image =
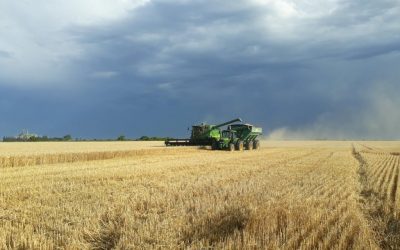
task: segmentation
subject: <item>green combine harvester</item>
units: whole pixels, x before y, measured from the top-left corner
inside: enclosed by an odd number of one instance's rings
[[[245,148],[249,150],[254,149],[258,149],[260,146],[260,142],[256,139],[258,135],[262,135],[262,128],[256,127],[252,125],[239,123],[240,124],[232,124],[236,122],[241,122],[243,121],[239,118],[216,125],[211,125],[203,123],[199,125],[192,126],[191,137],[188,139],[169,139],[165,141],[165,146],[210,146],[214,150],[242,150]],[[221,127],[228,126],[226,130],[221,131]]]
[[[203,123],[198,125],[193,125],[192,128],[191,135],[190,139],[169,139],[165,141],[166,146],[211,146],[213,141],[219,140],[221,137],[221,127],[237,122],[243,121],[239,118],[233,120],[216,125],[212,125]]]

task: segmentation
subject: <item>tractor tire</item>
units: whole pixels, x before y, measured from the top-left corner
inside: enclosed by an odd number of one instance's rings
[[[255,140],[254,142],[253,140],[253,147],[256,151],[257,150],[260,148],[260,141],[259,140]]]
[[[232,143],[230,143],[228,149],[230,151],[234,151],[235,149],[235,145]]]
[[[243,141],[241,141],[239,140],[236,145],[236,150],[241,151],[243,151],[244,145],[243,146]]]
[[[217,150],[218,148],[218,146],[217,141],[212,141],[211,149],[213,150]]]
[[[252,150],[253,148],[253,141],[250,141],[246,143],[246,149],[248,150]]]

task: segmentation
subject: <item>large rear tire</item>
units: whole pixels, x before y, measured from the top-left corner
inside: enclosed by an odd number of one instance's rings
[[[211,149],[213,150],[217,150],[218,149],[218,145],[217,141],[213,140],[212,142]]]
[[[254,142],[253,140],[253,147],[255,150],[260,149],[260,141],[259,140],[255,140]]]
[[[232,143],[230,143],[228,149],[230,151],[234,151],[235,149],[235,145]]]
[[[246,143],[246,149],[248,150],[252,150],[253,148],[253,141],[250,141]]]
[[[236,145],[236,150],[241,151],[243,151],[244,145],[243,146],[243,141],[239,140]]]

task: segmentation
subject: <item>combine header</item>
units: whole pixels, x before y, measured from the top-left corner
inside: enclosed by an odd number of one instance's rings
[[[165,141],[165,146],[210,146],[214,150],[243,150],[245,147],[247,150],[258,149],[260,146],[260,142],[256,139],[258,135],[262,135],[262,128],[256,127],[252,125],[239,123],[240,124],[231,124],[237,122],[241,122],[243,121],[239,118],[216,125],[203,124],[192,126],[192,130],[190,139],[169,139]],[[229,125],[226,130],[221,131],[221,127]]]

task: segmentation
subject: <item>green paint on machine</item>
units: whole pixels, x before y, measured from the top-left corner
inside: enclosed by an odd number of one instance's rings
[[[248,149],[246,150],[257,149],[260,147],[260,142],[255,138],[262,134],[262,128],[253,126],[254,125],[241,123],[235,124],[231,124],[237,122],[241,122],[243,121],[239,118],[216,125],[203,124],[192,126],[191,136],[190,139],[169,139],[165,141],[165,146],[210,146],[214,150],[231,150],[229,151]],[[221,131],[221,127],[223,127],[228,125],[227,129]]]
[[[262,134],[262,128],[254,126],[250,124],[234,124],[229,126],[228,126],[227,130],[222,131],[221,136],[219,140],[215,142],[215,147],[212,149],[228,150],[232,151],[234,150],[238,150],[240,151],[244,149],[250,150],[255,149],[260,149],[260,142],[256,138]]]

